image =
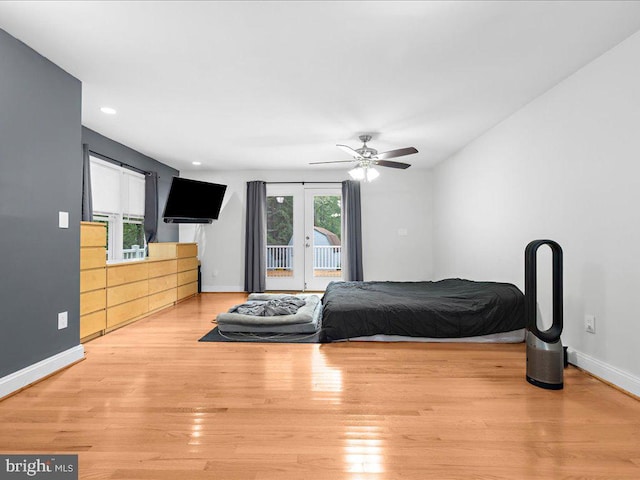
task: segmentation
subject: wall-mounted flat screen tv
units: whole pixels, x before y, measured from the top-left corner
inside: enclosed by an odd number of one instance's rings
[[[213,219],[218,219],[227,185],[199,181],[177,177],[173,177],[163,215],[165,223],[212,223]]]

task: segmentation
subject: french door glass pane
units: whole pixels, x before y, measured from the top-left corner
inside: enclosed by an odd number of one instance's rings
[[[267,196],[267,277],[293,277],[293,196]]]
[[[314,220],[313,243],[313,275],[316,277],[341,277],[341,197],[338,195],[314,195]]]

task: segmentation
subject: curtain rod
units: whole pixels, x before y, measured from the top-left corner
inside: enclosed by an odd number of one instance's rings
[[[102,159],[118,165],[121,167],[125,167],[132,170],[142,174],[147,175],[151,173],[144,170],[130,165],[102,154],[89,149],[89,153],[94,155]]]
[[[318,181],[285,181],[283,182],[265,182],[263,183],[270,184],[303,184],[301,185],[310,184],[340,184],[343,182],[335,181],[324,181],[326,182]]]

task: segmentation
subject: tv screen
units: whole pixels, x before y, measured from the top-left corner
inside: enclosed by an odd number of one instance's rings
[[[165,223],[210,223],[214,219],[218,219],[222,203],[227,186],[218,184],[199,181],[177,177],[173,177],[168,197],[165,206],[163,215]]]

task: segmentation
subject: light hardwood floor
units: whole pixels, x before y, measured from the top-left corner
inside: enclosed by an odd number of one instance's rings
[[[640,478],[640,402],[571,367],[565,371],[565,390],[548,392],[526,383],[524,345],[412,344],[344,343],[320,345],[201,343],[196,340],[212,328],[211,319],[245,297],[237,294],[205,294],[86,344],[86,360],[9,398],[0,403],[0,453],[79,453],[81,479],[203,479],[308,480],[341,479],[360,480],[469,479]]]

